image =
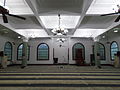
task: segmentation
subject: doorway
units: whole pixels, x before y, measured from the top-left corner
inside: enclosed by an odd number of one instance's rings
[[[75,56],[76,64],[81,65],[84,63],[83,54],[82,50],[83,51],[81,48],[76,48],[75,51]]]
[[[73,61],[74,59],[76,63],[78,65],[83,65],[84,64],[85,56],[85,48],[83,44],[79,43],[75,43],[73,46],[72,50],[73,54],[72,53],[73,57]]]

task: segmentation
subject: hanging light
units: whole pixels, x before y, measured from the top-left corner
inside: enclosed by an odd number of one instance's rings
[[[118,4],[113,6],[113,8],[114,12],[120,12],[120,4],[118,2]]]
[[[54,28],[52,31],[53,34],[56,35],[67,35],[68,30],[62,27],[60,27],[60,21],[61,17],[60,19],[60,14],[58,14],[59,20],[58,28]]]
[[[64,43],[66,40],[65,38],[57,38],[57,41],[60,42]]]

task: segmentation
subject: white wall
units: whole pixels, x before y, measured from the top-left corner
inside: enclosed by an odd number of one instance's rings
[[[92,54],[92,50],[93,40],[84,38],[71,38],[69,43],[70,53],[69,51],[70,55],[69,54],[70,58],[70,61],[69,59],[71,65],[72,64],[76,62],[73,60],[72,59],[72,48],[75,43],[82,43],[84,45],[85,49],[85,62],[89,64],[90,62],[90,54]]]
[[[120,50],[120,37],[118,33],[114,33],[114,31],[112,35],[111,33],[109,36],[109,38],[106,38],[99,41],[104,44],[106,52],[106,60],[105,61],[101,61],[102,64],[113,64],[114,62],[115,61],[111,61],[110,52],[110,46],[113,41],[116,41],[119,47],[119,52]],[[107,43],[108,42],[110,43]]]
[[[34,39],[29,41],[30,49],[30,60],[27,62],[30,64],[53,64],[53,57],[52,59],[53,55],[53,50],[52,46],[53,48],[52,43],[52,39],[48,38],[49,39]],[[41,43],[46,43],[49,47],[49,60],[39,60],[38,62],[37,57],[37,46]]]
[[[105,60],[101,60],[101,64],[111,64],[110,55],[110,51],[109,47],[110,49],[110,44],[106,42],[109,42],[109,40],[105,38],[105,39],[100,40],[100,44],[101,42],[105,47]]]
[[[119,49],[120,52],[120,36],[114,36],[116,37],[111,37],[109,38],[109,42],[112,43],[114,41],[116,41],[118,45]],[[112,64],[115,62],[113,61],[111,61],[110,54],[109,52],[109,63]],[[110,52],[110,45],[109,43],[109,47],[108,51]]]
[[[86,63],[90,63],[90,54],[92,54],[92,49],[93,41],[92,39],[80,38],[68,38],[70,37],[65,38],[66,40],[63,44],[62,42],[62,47],[60,47],[60,42],[57,41],[57,38],[53,37],[55,38],[49,38],[33,39],[29,40],[30,50],[30,61],[29,59],[28,64],[53,64],[53,47],[54,49],[54,57],[58,58],[58,63],[68,63],[68,48],[69,50],[69,64],[74,64],[75,62],[76,61],[72,60],[72,48],[75,43],[82,43],[84,45],[85,49],[85,59]],[[37,57],[37,46],[41,43],[45,43],[49,45],[49,60],[39,60],[38,62]],[[16,43],[16,49],[15,49],[17,53],[17,49],[18,45],[22,42],[19,41],[17,42]],[[19,60],[18,63],[21,63]],[[16,58],[17,60],[17,56],[16,54]]]
[[[11,38],[10,38],[0,35],[0,51],[4,51],[4,46],[6,42],[11,42],[12,46],[12,61],[16,59],[15,54],[15,44],[14,46],[15,40]],[[9,65],[9,62],[8,63]]]
[[[58,58],[58,63],[68,63],[68,54],[69,42],[69,38],[65,38],[65,41],[63,42],[59,42],[57,39],[59,38],[52,38],[53,42],[54,54],[54,58]],[[60,47],[60,45],[61,45],[61,46]]]
[[[54,37],[55,38],[46,38],[36,39],[32,39],[29,41],[30,49],[30,58],[29,56],[30,60],[29,59],[28,64],[53,64],[53,47],[54,49],[54,57],[58,58],[58,63],[67,63],[69,62],[69,64],[74,64],[75,62],[76,61],[72,60],[72,48],[75,43],[82,43],[84,45],[85,49],[85,59],[86,63],[90,63],[90,54],[92,54],[92,46],[94,43],[92,39],[80,38],[71,38],[69,37],[65,38],[66,40],[63,44],[62,42],[62,47],[60,47],[60,43],[56,40],[58,39]],[[18,40],[6,37],[0,35],[0,51],[3,51],[4,50],[4,46],[7,41],[11,42],[13,46],[12,60],[14,60],[18,62],[16,63],[20,64],[21,62],[22,61],[17,61],[17,58],[17,48],[20,43],[22,43],[22,40],[20,39]],[[37,46],[41,43],[46,43],[48,44],[50,49],[49,52],[50,53],[49,56],[49,60],[41,60],[37,61]],[[110,44],[105,43],[108,42],[104,39],[105,40],[100,40],[101,43],[105,45],[106,55],[106,59],[105,61],[101,61],[101,64],[113,64],[113,61],[110,60]],[[120,38],[120,37],[113,37],[115,38],[110,37],[109,40],[110,42],[115,41],[117,42],[120,47],[120,40],[119,42]],[[69,50],[69,61],[68,59],[68,48]],[[13,43],[14,41],[15,45]],[[120,48],[119,46],[119,50]]]

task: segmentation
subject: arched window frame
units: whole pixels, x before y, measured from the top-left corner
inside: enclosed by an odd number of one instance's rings
[[[8,57],[8,61],[9,59],[11,62],[12,58],[12,47],[13,49],[12,44],[11,42],[7,42],[6,42],[4,46],[4,55],[5,53]],[[8,44],[9,43],[9,44],[11,48],[8,49],[10,49],[10,59],[6,52],[5,50],[9,48],[7,48],[6,49],[6,44]]]
[[[117,47],[118,50],[116,50],[119,51],[119,47],[117,42],[115,41],[113,41],[110,45],[110,57],[113,62],[114,60],[114,55],[112,58],[112,48],[111,48],[113,43],[116,43]],[[117,53],[118,52],[116,52],[116,53]],[[114,52],[114,54],[115,54],[115,53]]]
[[[83,44],[81,43],[75,43],[72,48],[72,56],[73,60],[75,60],[74,55],[74,46],[77,44],[79,44],[83,46],[83,58],[85,61],[85,48]]]
[[[41,43],[37,46],[37,60],[49,60],[49,45],[45,43]],[[48,58],[46,59],[41,59],[38,57],[39,55],[38,56],[39,52],[38,54],[39,46],[41,45],[43,44],[47,45],[48,49]]]
[[[100,50],[100,51],[103,51],[104,54],[104,57],[101,58],[101,53],[100,53],[100,60],[106,60],[106,57],[105,57],[106,56],[105,53],[106,53],[104,44],[101,43],[99,43],[103,48],[102,48],[103,50]],[[101,48],[100,48],[101,49]]]
[[[22,43],[18,45],[17,50],[17,60],[18,60],[22,60],[22,56],[21,54],[21,59],[19,57],[19,49],[22,44],[23,46],[23,43]]]
[[[23,60],[18,58],[19,57],[18,54],[19,54],[18,51],[19,47],[24,44],[23,43],[19,44],[19,46],[17,48],[17,60]],[[28,46],[28,59],[29,61],[30,53],[30,46]]]

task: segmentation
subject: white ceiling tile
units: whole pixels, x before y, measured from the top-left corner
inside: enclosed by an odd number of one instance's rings
[[[16,32],[28,38],[32,38],[43,37],[49,37],[47,33],[46,34],[45,30],[41,29],[17,29]]]
[[[18,14],[16,15],[21,14],[33,14],[32,10],[30,8],[25,1],[26,0],[6,0],[6,2],[5,6],[8,7],[10,13],[13,14]],[[0,0],[0,1],[4,6],[3,1],[5,0]]]
[[[95,37],[101,34],[107,30],[105,29],[77,29],[72,37]]]
[[[79,20],[80,16],[59,16],[61,17],[60,22],[60,26],[66,28],[75,28]],[[59,18],[56,14],[56,16],[40,16],[40,18],[42,21],[42,22],[46,28],[57,28],[58,26]]]
[[[93,1],[86,14],[103,14],[112,13],[116,12],[112,9],[115,7],[116,8],[117,3],[118,5],[118,1],[120,4],[120,0],[93,0]]]

